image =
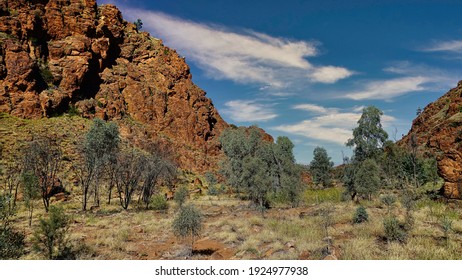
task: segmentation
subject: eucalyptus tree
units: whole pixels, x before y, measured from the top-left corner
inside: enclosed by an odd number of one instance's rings
[[[98,206],[100,202],[100,182],[106,170],[110,177],[114,174],[107,169],[114,166],[119,148],[120,138],[118,125],[112,122],[107,123],[100,119],[95,118],[80,147],[80,153],[82,158],[80,162],[77,166],[78,175],[82,191],[82,208],[85,212],[87,208],[88,197],[92,191],[94,195],[94,201]],[[110,183],[111,188],[112,183]]]
[[[268,197],[269,193],[285,192],[291,203],[296,206],[298,195],[301,186],[300,179],[300,170],[296,164],[293,154],[293,143],[286,137],[279,137],[276,143],[264,140],[261,130],[254,126],[247,128],[243,127],[226,129],[221,135],[220,140],[226,158],[222,165],[222,173],[227,180],[228,184],[232,186],[238,193],[245,192],[251,200],[255,202],[262,211],[269,204]]]
[[[374,106],[369,106],[364,108],[361,116],[357,123],[359,123],[357,127],[353,129],[353,138],[349,139],[346,144],[349,147],[354,147],[354,160],[358,161],[362,161],[369,158],[375,158],[379,155],[384,144],[388,138],[387,132],[382,128],[381,119],[383,112]]]
[[[313,182],[317,185],[322,185],[323,187],[327,187],[331,185],[332,181],[332,173],[334,164],[331,160],[327,153],[326,149],[322,147],[316,147],[313,152],[313,159],[310,164],[310,172],[313,178]]]
[[[116,165],[115,182],[120,203],[123,209],[127,210],[129,206],[133,196],[135,192],[141,189],[141,183],[143,176],[143,174],[146,170],[146,166],[147,158],[146,154],[142,151],[136,148],[130,148],[121,151],[118,156]]]

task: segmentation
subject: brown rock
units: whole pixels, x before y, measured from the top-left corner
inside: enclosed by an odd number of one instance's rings
[[[408,145],[412,136],[416,136],[420,151],[423,153],[428,152],[436,156],[438,167],[438,173],[445,181],[442,191],[447,198],[461,198],[462,176],[462,80],[458,85],[436,101],[426,106],[422,112],[413,122],[410,132],[399,141],[399,145]]]
[[[310,255],[311,255],[309,251],[302,251],[299,256],[299,260],[308,260],[310,259]]]
[[[211,255],[216,252],[224,249],[225,248],[223,244],[217,241],[208,238],[203,238],[194,242],[193,249],[194,253]]]
[[[0,111],[24,118],[40,118],[66,112],[71,105],[77,107],[83,116],[90,118],[97,117],[109,120],[117,120],[125,137],[139,145],[149,139],[162,139],[177,152],[177,161],[184,170],[203,171],[215,166],[221,154],[217,137],[227,126],[203,91],[192,82],[189,67],[176,51],[164,46],[161,40],[150,37],[147,32],[138,32],[134,25],[123,20],[120,11],[113,5],[97,6],[94,0],[55,0],[30,2],[23,0],[5,0],[0,2],[0,9],[13,11],[17,14],[5,13],[0,16],[0,65]],[[132,128],[134,122],[141,124],[141,129]]]

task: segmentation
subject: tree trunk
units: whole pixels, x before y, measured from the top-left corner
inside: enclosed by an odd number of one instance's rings
[[[87,207],[87,203],[88,191],[88,187],[85,187],[84,189],[83,202],[82,200],[83,205],[82,206],[82,210],[84,211],[88,210],[86,209]]]
[[[31,199],[29,209],[29,227],[33,226],[32,225],[33,208],[33,203]]]

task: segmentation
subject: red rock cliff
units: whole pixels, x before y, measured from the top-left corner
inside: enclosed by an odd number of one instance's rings
[[[0,111],[24,118],[37,118],[54,116],[76,108],[83,117],[98,117],[109,120],[118,120],[127,136],[134,133],[130,123],[142,124],[144,137],[166,139],[177,149],[179,162],[183,168],[198,171],[216,163],[219,149],[217,138],[222,130],[227,126],[203,91],[192,82],[188,65],[174,50],[164,46],[161,40],[153,38],[146,32],[138,32],[134,24],[124,21],[119,10],[113,5],[98,6],[94,0],[0,0]]]
[[[412,134],[414,134],[421,149],[430,151],[436,155],[438,163],[438,173],[445,181],[443,190],[446,197],[451,198],[462,198],[462,80],[456,88],[452,89],[436,101],[425,107],[421,114],[414,120],[410,132],[399,143],[408,143]]]

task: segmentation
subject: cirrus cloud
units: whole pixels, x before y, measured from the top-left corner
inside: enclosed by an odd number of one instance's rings
[[[268,121],[277,117],[278,116],[273,110],[270,105],[266,105],[255,100],[233,100],[225,103],[226,108],[222,110],[223,114],[227,116],[234,121],[239,122],[255,122],[259,121],[261,122]]]
[[[447,52],[462,53],[462,40],[452,40],[448,41],[442,41],[435,43],[428,47],[423,49],[423,51],[430,52]]]
[[[249,30],[234,31],[222,26],[195,22],[176,17],[159,12],[122,7],[125,16],[131,20],[142,18],[145,29],[162,38],[165,42],[196,63],[209,77],[217,79],[228,79],[240,83],[252,83],[269,85],[273,88],[284,88],[296,83],[306,83],[307,81],[331,84],[351,76],[353,72],[345,68],[336,66],[314,66],[306,58],[318,55],[317,42],[280,38]]]
[[[360,112],[357,107],[346,109],[324,107],[314,104],[300,104],[293,107],[295,109],[304,110],[315,114],[315,116],[295,124],[287,124],[273,127],[273,129],[287,133],[303,136],[309,139],[317,141],[328,142],[343,145],[352,137],[352,129],[357,126],[357,121],[361,118],[362,110]],[[381,119],[384,126],[390,126],[395,119],[394,117],[387,115],[383,115]]]
[[[369,100],[373,99],[380,100],[389,100],[395,97],[407,94],[411,92],[422,91],[426,89],[424,84],[431,81],[428,77],[420,76],[414,76],[410,77],[404,77],[396,78],[388,80],[374,81],[368,82],[362,90],[345,93],[344,97],[355,100]]]

